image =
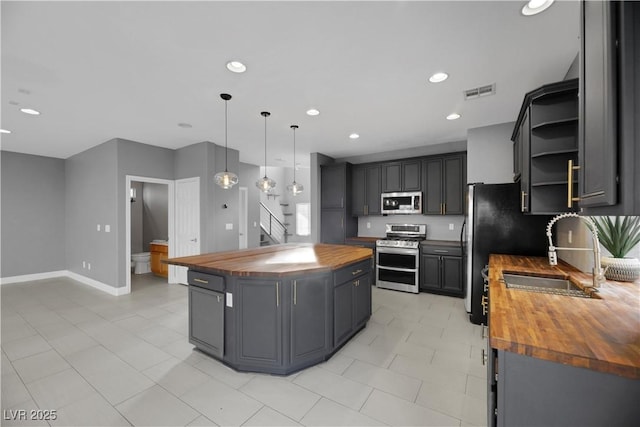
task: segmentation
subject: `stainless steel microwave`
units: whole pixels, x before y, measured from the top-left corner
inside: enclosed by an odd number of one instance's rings
[[[381,193],[381,210],[382,214],[422,214],[422,192],[398,192],[396,193]]]

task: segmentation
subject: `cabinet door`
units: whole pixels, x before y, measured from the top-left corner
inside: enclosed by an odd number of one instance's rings
[[[344,227],[345,215],[343,210],[322,209],[321,214],[321,242],[331,244],[343,244],[345,240],[345,234]]]
[[[440,256],[434,255],[426,255],[421,255],[420,268],[420,288],[425,290],[440,289]]]
[[[291,282],[291,320],[290,324],[291,354],[291,362],[295,364],[304,362],[306,360],[316,358],[326,353],[330,345],[331,333],[330,329],[331,323],[328,317],[330,312],[330,305],[329,281],[326,275],[325,276],[296,279]]]
[[[352,170],[352,216],[362,216],[367,214],[365,206],[367,205],[368,199],[368,192],[367,181],[369,169],[363,166],[355,166]]]
[[[161,256],[160,252],[157,252],[153,251],[155,252],[150,252],[150,268],[153,274],[160,274],[161,272],[162,267],[161,262]]]
[[[280,366],[282,362],[282,312],[281,307],[282,283],[271,280],[262,280],[240,279],[237,283],[237,291],[235,296],[238,300],[234,305],[237,315],[237,344],[238,358],[240,362],[245,361],[253,365],[260,364],[267,366]]]
[[[345,206],[346,182],[346,166],[343,162],[342,164],[332,165],[321,165],[321,208],[342,208]]]
[[[224,356],[224,294],[191,286],[189,286],[189,342],[220,358]]]
[[[421,161],[417,160],[418,161],[408,161],[402,163],[402,191],[421,191]]]
[[[442,267],[441,284],[443,290],[462,294],[462,261],[461,257],[441,256]]]
[[[353,286],[354,298],[354,306],[353,310],[354,316],[353,322],[354,328],[358,328],[368,320],[371,315],[371,274],[365,274],[357,279],[354,288]]]
[[[618,149],[617,132],[617,104],[616,87],[617,83],[616,72],[617,65],[616,48],[615,2],[601,1],[583,1],[581,8],[581,35],[579,115],[580,119],[579,130],[579,187],[580,207],[614,205],[617,201],[617,153]]]
[[[402,166],[399,162],[382,164],[382,192],[398,192],[402,191]]]
[[[463,156],[454,156],[456,157],[445,158],[443,163],[444,169],[443,193],[444,197],[443,213],[449,215],[464,215],[464,190],[465,186],[464,177],[464,160]]]
[[[424,174],[425,178],[424,193],[424,207],[423,214],[439,215],[442,214],[442,170],[443,164],[441,158],[436,158],[432,159],[428,159],[424,161]]]
[[[371,166],[366,168],[366,215],[377,215],[381,214],[381,169],[379,165]]]
[[[343,283],[336,285],[333,290],[334,316],[334,329],[333,333],[334,339],[334,346],[337,346],[345,340],[349,336],[353,329],[353,281],[348,281]]]
[[[522,212],[530,212],[530,130],[530,118],[529,111],[527,108],[520,131],[522,144],[521,143],[522,156],[520,188],[520,204]]]

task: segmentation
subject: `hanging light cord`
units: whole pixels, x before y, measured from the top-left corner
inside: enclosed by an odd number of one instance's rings
[[[265,156],[265,178],[267,175],[267,114],[263,114],[264,118],[265,138],[265,144],[264,148]]]
[[[228,101],[226,99],[225,102],[225,172],[228,172],[227,165],[227,121],[228,117],[227,110]]]
[[[294,149],[293,156],[294,163],[293,164],[293,180],[295,184],[296,180],[296,130],[297,126],[293,125],[295,126],[292,126],[293,130]]]

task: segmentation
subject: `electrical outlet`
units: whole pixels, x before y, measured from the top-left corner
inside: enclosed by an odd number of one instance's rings
[[[572,230],[569,230],[568,233],[568,243],[571,244],[573,239],[572,238]]]
[[[86,269],[86,261],[82,261],[82,268],[85,269]]]
[[[225,229],[228,230],[233,230],[233,223],[226,223],[225,225]]]
[[[454,225],[455,224],[451,223],[449,225],[449,230],[454,230]]]
[[[369,222],[366,223],[366,228],[369,229],[371,228],[371,223]]]
[[[253,223],[253,227],[256,228],[257,227],[257,223],[255,220]]]
[[[107,233],[111,232],[110,231],[110,225],[107,224],[106,226],[105,224],[104,231]]]
[[[87,269],[90,270],[91,270],[91,263],[87,263]]]
[[[101,225],[99,224],[97,224],[97,231],[101,231]]]

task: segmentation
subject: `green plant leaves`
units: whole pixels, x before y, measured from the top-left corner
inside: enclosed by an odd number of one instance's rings
[[[590,217],[596,227],[601,245],[610,252],[613,257],[618,258],[622,258],[634,247],[640,242],[640,217],[634,216],[630,216],[622,217],[618,216],[614,217],[602,216],[604,217]]]

